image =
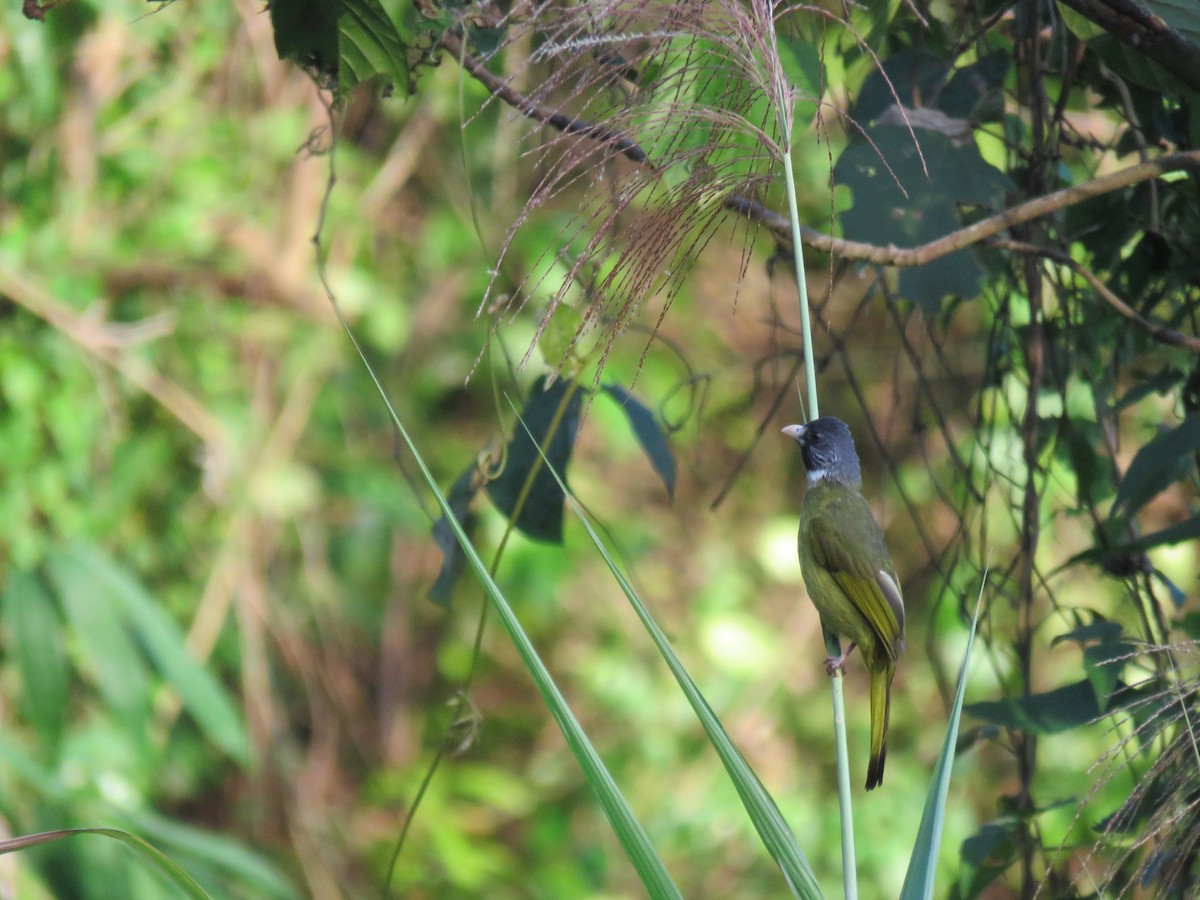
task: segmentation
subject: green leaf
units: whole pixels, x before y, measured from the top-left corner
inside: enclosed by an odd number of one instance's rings
[[[1200,6],[1193,0],[1144,0],[1146,7],[1165,22],[1170,27],[1177,31],[1193,43],[1200,47]]]
[[[511,519],[516,515],[514,525],[530,538],[562,544],[563,534],[563,492],[554,477],[542,463],[539,446],[545,447],[546,456],[556,471],[565,473],[571,457],[578,429],[583,391],[578,385],[561,377],[547,388],[544,375],[534,385],[520,415],[527,428],[517,427],[506,451],[504,468],[500,475],[486,485],[489,495],[498,508]]]
[[[130,826],[183,858],[202,862],[235,878],[258,900],[269,898],[292,898],[297,896],[296,890],[264,857],[250,849],[244,844],[224,836],[186,825],[151,812],[139,810],[122,813]]]
[[[1116,641],[1124,631],[1119,623],[1100,618],[1096,620],[1065,633],[1055,636],[1051,642],[1051,647],[1065,641],[1073,641],[1082,644],[1096,639],[1102,643],[1110,643]]]
[[[957,690],[940,756],[934,770],[901,894],[901,900],[928,900],[933,897],[940,844],[944,826],[946,801],[953,765],[972,649],[977,629],[986,574],[981,584],[960,671]]]
[[[89,569],[72,554],[58,553],[48,560],[47,569],[70,626],[69,642],[77,655],[79,668],[94,681],[102,696],[132,735],[145,735],[150,714],[150,678],[146,661],[124,626],[124,615],[119,602],[110,591],[99,589]]]
[[[615,384],[604,385],[602,389],[616,400],[625,414],[636,437],[646,454],[652,466],[663,482],[669,496],[673,501],[676,475],[675,463],[666,435],[654,413],[622,387]]]
[[[186,896],[198,900],[209,900],[209,896],[196,881],[166,855],[140,837],[119,829],[107,828],[72,828],[40,833],[0,841],[0,854],[7,853],[78,835],[95,834],[105,836],[122,842],[134,849],[142,859],[155,867]]]
[[[307,71],[322,85],[331,85],[337,82],[339,70],[338,0],[271,0],[268,6],[272,24],[276,49],[280,59],[291,61]]]
[[[822,63],[818,46],[806,38],[779,38],[778,45],[780,62],[788,80],[797,90],[802,98],[813,98],[819,96],[822,77]]]
[[[1121,706],[1129,697],[1118,681],[1106,697],[1099,700],[1091,680],[1085,679],[1051,691],[1006,700],[981,702],[968,705],[967,711],[978,718],[1010,729],[1043,735],[1060,733],[1095,721],[1116,701]]]
[[[1175,544],[1200,537],[1200,516],[1195,516],[1178,524],[1115,546],[1105,547],[1098,546],[1073,557],[1063,564],[1062,569],[1079,562],[1107,562],[1135,557],[1154,547]]]
[[[1095,644],[1084,649],[1085,672],[1095,694],[1096,703],[1101,712],[1106,711],[1119,683],[1119,677],[1126,664],[1133,656],[1135,652],[1133,645],[1123,642]]]
[[[29,572],[12,572],[0,602],[7,639],[6,646],[21,677],[22,685],[18,695],[21,713],[36,729],[44,750],[52,757],[57,757],[57,749],[66,720],[68,707],[68,664],[61,634],[63,625],[53,599],[38,576]]]
[[[292,61],[309,72],[321,87],[333,89],[341,96],[357,84],[380,75],[398,89],[408,94],[411,86],[407,63],[408,48],[398,29],[378,0],[271,0],[269,6],[277,52],[280,58]]]
[[[67,558],[77,571],[86,575],[95,596],[105,596],[118,621],[138,639],[162,676],[178,693],[184,707],[209,739],[228,754],[244,764],[250,761],[249,745],[238,708],[223,687],[210,672],[193,658],[184,641],[183,633],[174,621],[168,617],[137,581],[106,556],[93,548],[78,546],[72,549]]]
[[[338,22],[340,34],[339,48],[340,54],[339,89],[343,93],[359,83],[376,76],[382,76],[396,89],[408,94],[412,91],[407,64],[407,48],[398,30],[379,0],[339,0],[340,12]]]
[[[982,825],[976,834],[964,840],[959,851],[962,864],[960,869],[956,897],[975,898],[990,884],[1006,870],[1014,857],[1017,846],[1014,838],[1018,824],[1016,820],[1003,820]]]
[[[810,865],[797,844],[791,830],[774,801],[732,740],[675,653],[668,639],[621,571],[584,512],[554,468],[550,467],[562,491],[670,669],[697,716],[726,770],[756,830],[772,857],[780,867],[794,894],[808,900],[817,900],[823,896]]]
[[[975,62],[956,70],[937,98],[937,108],[951,117],[976,121],[997,121],[1003,112],[1002,91],[1011,67],[1011,57],[1006,50],[1000,49],[992,52]]]
[[[1132,515],[1155,496],[1195,467],[1194,455],[1200,448],[1200,412],[1190,414],[1177,428],[1161,431],[1137,452],[1119,487],[1114,507]]]
[[[961,227],[959,208],[964,205],[989,207],[999,205],[1012,186],[1008,177],[984,160],[973,142],[957,143],[938,131],[883,125],[868,130],[867,139],[852,142],[842,154],[835,167],[835,180],[851,189],[854,203],[841,216],[846,238],[884,246],[915,247],[941,237]],[[984,270],[970,250],[961,250],[919,267],[900,270],[899,293],[929,310],[937,311],[944,296],[976,297]]]

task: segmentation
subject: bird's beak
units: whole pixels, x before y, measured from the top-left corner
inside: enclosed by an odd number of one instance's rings
[[[781,429],[782,434],[786,435],[795,440],[799,441],[803,434],[806,426],[797,424],[789,425]]]

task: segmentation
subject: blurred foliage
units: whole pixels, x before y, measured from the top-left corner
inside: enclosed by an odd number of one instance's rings
[[[214,896],[361,896],[377,890],[412,801],[438,745],[452,750],[422,797],[392,883],[398,896],[626,896],[641,890],[510,644],[490,626],[464,702],[482,596],[471,580],[438,575],[446,542],[316,276],[312,239],[320,224],[329,285],[412,432],[486,554],[502,545],[516,476],[531,454],[507,398],[549,435],[560,400],[573,396],[562,464],[727,730],[777,801],[824,885],[840,878],[832,751],[818,622],[800,587],[793,542],[802,476],[787,441],[772,441],[799,370],[798,313],[778,234],[731,209],[782,208],[763,73],[733,73],[758,38],[731,31],[736,3],[701,4],[692,38],[678,19],[662,40],[611,39],[689,4],[547,4],[545,19],[523,19],[522,5],[337,2],[169,6],[74,0],[27,19],[11,4],[0,13],[0,823],[10,836],[77,827],[117,827],[152,841]],[[917,267],[880,268],[850,254],[811,257],[823,409],[850,421],[909,601],[909,651],[896,681],[887,785],[858,805],[862,894],[893,897],[902,882],[961,651],[963,612],[988,561],[993,572],[950,804],[938,882],[960,896],[1080,896],[1096,890],[1189,897],[1200,877],[1194,810],[1200,786],[1196,584],[1200,199],[1194,162],[1162,177],[1118,185]],[[1145,56],[1054,7],[977,2],[955,6],[888,3],[849,8],[847,21],[796,10],[779,21],[783,73],[800,89],[793,135],[802,221],[818,231],[886,248],[914,246],[1062,189],[1200,144],[1200,98]],[[506,595],[687,896],[778,896],[782,885],[698,723],[553,483],[541,479],[529,513],[544,523],[506,541],[496,569]],[[159,897],[171,888],[118,841],[74,837],[4,857],[0,876],[19,897]],[[850,669],[851,750],[866,748],[865,679]],[[498,81],[559,119],[491,98]],[[633,134],[654,172],[625,146],[579,122]]]

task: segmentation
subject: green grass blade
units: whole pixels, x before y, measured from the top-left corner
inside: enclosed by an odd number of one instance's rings
[[[823,897],[813,872],[776,804],[734,743],[673,650],[669,641],[622,572],[557,471],[546,461],[546,465],[559,483],[567,500],[583,524],[589,536],[648,632],[694,710],[726,769],[762,841],[783,872],[795,895],[810,900]]]
[[[172,860],[148,842],[128,832],[110,828],[72,828],[22,836],[0,842],[0,854],[12,852],[52,841],[83,834],[98,834],[121,841],[131,847],[145,860],[152,864],[186,896],[198,900],[212,900],[202,887]]]
[[[652,897],[682,897],[661,860],[610,774],[579,724],[520,624],[516,616],[458,521],[410,436],[393,411],[393,421],[452,528],[469,564],[488,594],[500,619],[579,764],[596,793],[617,837]]]
[[[570,709],[511,608],[466,534],[411,437],[403,425],[374,370],[344,318],[333,296],[328,293],[336,314],[374,384],[400,437],[411,452],[425,482],[430,489],[477,577],[487,593],[501,621],[592,788],[619,841],[652,898],[678,898],[682,897],[640,823]]]
[[[970,658],[976,633],[983,589],[988,574],[985,570],[969,634],[959,678],[957,691],[942,751],[934,770],[934,777],[930,787],[901,895],[901,900],[929,900],[933,895],[938,855],[944,822],[945,805],[956,746]]]

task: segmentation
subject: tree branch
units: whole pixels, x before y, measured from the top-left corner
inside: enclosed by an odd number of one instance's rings
[[[804,242],[811,247],[847,259],[901,268],[921,265],[981,242],[1011,228],[1083,201],[1175,171],[1186,170],[1200,171],[1200,150],[1163,156],[1078,185],[1038,197],[925,244],[912,248],[900,248],[893,245],[882,246],[836,238],[808,228],[801,229]],[[725,206],[731,210],[766,225],[777,239],[790,245],[790,224],[786,218],[764,207],[754,200],[734,195],[726,199]]]
[[[1006,230],[1083,201],[1176,171],[1192,170],[1200,174],[1200,150],[1166,155],[1080,184],[1033,199],[915,248],[884,246],[837,238],[804,226],[800,230],[803,241],[811,248],[849,260],[902,268],[919,266],[992,238]],[[461,65],[497,97],[526,116],[565,133],[577,134],[615,149],[631,161],[660,171],[637,141],[625,133],[559,113],[522,95],[464,48],[460,34],[452,30],[444,35],[443,44]],[[766,226],[781,244],[791,247],[791,224],[787,218],[763,206],[758,200],[738,195],[728,195],[722,204],[730,211]],[[1101,2],[1097,0],[1070,0],[1074,2]],[[1112,3],[1125,3],[1129,0],[1106,0]]]
[[[1195,91],[1200,91],[1200,48],[1136,0],[1061,0],[1064,4],[1098,25],[1113,36],[1168,71]]]

